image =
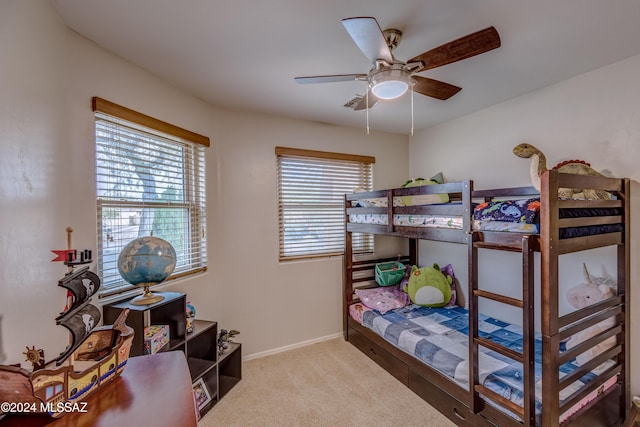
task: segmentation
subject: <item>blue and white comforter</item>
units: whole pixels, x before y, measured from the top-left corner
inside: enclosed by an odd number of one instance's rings
[[[362,324],[375,332],[394,345],[450,378],[464,388],[469,389],[468,376],[468,310],[457,306],[450,308],[430,308],[412,305],[382,314],[374,310],[366,311],[363,315]],[[522,364],[495,352],[480,347],[479,366],[480,383],[502,396],[521,406],[524,400]],[[523,349],[522,328],[484,315],[479,315],[479,335],[521,353]],[[564,389],[560,394],[561,402],[567,398],[613,364],[613,361],[609,361]],[[541,402],[541,343],[539,335],[536,339],[535,354],[536,412],[540,412]],[[572,361],[560,366],[560,379],[578,367]]]

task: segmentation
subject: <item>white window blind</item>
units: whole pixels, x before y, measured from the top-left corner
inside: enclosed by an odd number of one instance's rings
[[[372,189],[372,164],[376,160],[372,157],[340,154],[276,147],[278,183],[279,233],[279,259],[284,260],[312,257],[339,255],[344,253],[344,228],[345,224],[344,209],[344,195],[358,189],[368,191]],[[353,239],[354,252],[373,252],[373,235],[354,232]]]
[[[205,165],[205,146],[116,117],[96,111],[95,120],[98,245],[98,274],[102,280],[102,297],[134,288],[123,280],[118,271],[117,260],[120,251],[132,240],[138,237],[152,235],[169,241],[177,252],[177,263],[173,275],[167,280],[206,270],[207,261],[206,240]]]

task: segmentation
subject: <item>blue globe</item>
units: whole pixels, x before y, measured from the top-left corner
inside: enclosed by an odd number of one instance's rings
[[[151,286],[162,282],[170,276],[176,265],[176,252],[172,245],[167,241],[158,237],[148,236],[144,236],[133,240],[125,246],[119,255],[117,263],[119,272],[123,278],[132,285],[141,286]]]

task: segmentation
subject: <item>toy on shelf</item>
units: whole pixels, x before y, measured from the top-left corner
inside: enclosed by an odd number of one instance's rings
[[[232,329],[231,330],[221,329],[218,335],[217,343],[218,347],[218,354],[221,355],[225,352],[223,351],[228,348],[227,343],[233,343],[234,337],[240,333],[239,331]]]
[[[71,237],[72,229],[68,226],[67,231],[68,250],[52,251],[59,256],[52,261],[61,261],[69,267],[65,276],[58,281],[58,286],[67,289],[67,302],[64,310],[56,319],[56,324],[64,326],[70,333],[70,342],[64,351],[54,360],[46,362],[44,358],[44,352],[34,346],[24,353],[33,366],[32,372],[15,366],[0,365],[0,401],[30,406],[35,412],[46,413],[55,418],[63,416],[70,405],[81,402],[120,374],[123,370],[127,362],[134,332],[125,322],[129,310],[124,310],[112,325],[94,328],[100,321],[100,310],[91,304],[91,297],[97,293],[101,285],[99,277],[86,266],[76,270],[76,266],[91,263],[91,251],[83,250],[78,258],[78,252],[71,248]]]
[[[57,256],[50,262],[64,262],[64,264],[68,266],[68,273],[72,273],[75,266],[92,263],[92,251],[87,249],[79,252],[72,248],[71,237],[73,231],[72,227],[66,227],[67,237],[67,250],[51,250]],[[74,297],[73,293],[69,290],[67,293],[67,297],[66,304],[62,312],[68,311],[72,304]]]
[[[189,302],[187,302],[186,305],[186,327],[187,333],[189,333],[193,332],[194,328],[193,323],[195,319],[196,314],[196,310],[194,306]]]
[[[162,301],[165,297],[160,293],[154,294],[149,288],[163,282],[171,275],[175,268],[177,260],[176,252],[171,243],[161,238],[153,236],[143,236],[132,240],[121,250],[117,261],[118,271],[124,280],[133,285],[145,289],[143,294],[132,299],[130,303],[134,305],[148,305]]]
[[[39,370],[44,368],[45,364],[44,363],[44,351],[41,349],[35,349],[35,345],[30,349],[27,345],[26,349],[27,351],[23,353],[26,357],[26,361],[30,362],[32,365],[33,371]]]
[[[151,325],[144,328],[144,354],[154,354],[165,350],[170,341],[170,330],[169,325]]]

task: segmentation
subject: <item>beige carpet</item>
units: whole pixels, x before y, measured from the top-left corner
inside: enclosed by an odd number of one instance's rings
[[[201,419],[198,427],[257,426],[332,426],[421,426],[446,427],[455,425],[350,344],[339,338],[243,363],[243,380]]]

